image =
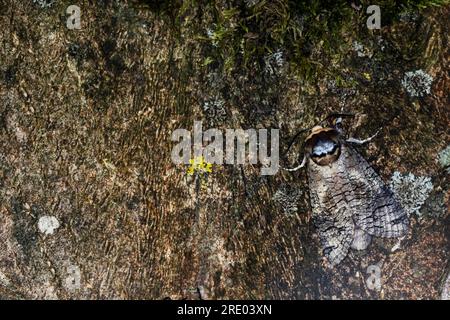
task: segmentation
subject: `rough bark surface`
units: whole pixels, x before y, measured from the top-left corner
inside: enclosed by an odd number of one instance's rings
[[[225,73],[204,61],[210,47],[197,34],[212,22],[200,9],[191,9],[177,26],[150,8],[134,2],[80,1],[82,29],[69,31],[66,26],[68,1],[55,2],[51,7],[41,7],[35,2],[2,0],[0,4],[0,295],[4,299],[29,298],[60,299],[146,299],[217,298],[332,299],[438,299],[447,273],[449,253],[448,172],[439,164],[439,153],[449,144],[448,63],[449,6],[426,9],[417,20],[393,23],[375,32],[366,31],[364,20],[356,20],[343,39],[350,49],[354,39],[363,38],[366,52],[343,51],[344,60],[322,62],[320,41],[311,45],[310,53],[327,71],[308,84],[275,63],[264,72],[255,67]],[[351,253],[337,268],[329,269],[322,264],[321,246],[311,218],[306,172],[279,172],[273,176],[261,176],[259,166],[217,166],[201,181],[186,175],[187,166],[176,166],[170,161],[171,135],[176,128],[192,129],[194,120],[204,119],[204,127],[231,128],[280,128],[281,152],[299,129],[311,126],[331,112],[342,111],[357,113],[356,119],[346,122],[347,133],[366,138],[382,127],[380,135],[367,148],[357,149],[386,182],[395,171],[433,178],[433,192],[420,209],[422,216],[411,214],[411,229],[398,250],[392,250],[395,240],[376,239],[363,253]],[[430,94],[413,99],[401,85],[405,72],[421,68],[434,78]],[[381,270],[381,290],[371,290],[366,284],[368,266],[377,265]],[[284,167],[294,164],[302,152],[299,143],[283,162]],[[339,69],[340,77],[353,85],[339,87],[331,74]],[[53,222],[39,226],[45,216],[57,218],[59,228]],[[80,287],[72,286],[73,274],[80,271]],[[258,41],[249,33],[245,41]]]

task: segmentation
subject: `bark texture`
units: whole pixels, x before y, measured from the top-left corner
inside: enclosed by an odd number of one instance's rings
[[[449,5],[426,10],[415,19],[394,22],[374,32],[365,29],[365,12],[357,12],[342,36],[341,58],[325,56],[320,38],[304,48],[321,72],[307,82],[289,61],[289,55],[267,55],[267,59],[257,59],[248,68],[231,68],[230,60],[207,59],[216,48],[208,38],[207,27],[214,27],[214,18],[201,8],[191,7],[176,21],[141,2],[113,1],[77,1],[81,9],[81,30],[69,30],[66,26],[68,1],[55,1],[51,7],[40,6],[41,1],[0,1],[0,295],[4,299],[26,298],[63,299],[109,299],[216,298],[335,299],[349,298],[438,299],[449,259],[448,172],[439,164],[439,153],[449,144],[448,63]],[[376,239],[364,253],[352,253],[337,268],[329,269],[322,264],[321,246],[311,218],[306,172],[279,172],[273,176],[261,176],[258,165],[213,166],[212,173],[196,179],[186,174],[187,166],[175,166],[170,159],[173,129],[192,128],[194,120],[204,120],[204,128],[279,128],[281,152],[299,129],[311,126],[331,112],[342,111],[357,113],[357,118],[345,124],[350,135],[366,138],[382,127],[379,137],[359,152],[386,182],[395,171],[433,178],[433,192],[420,209],[421,215],[412,214],[411,230],[398,250],[392,250],[396,240]],[[423,69],[433,78],[430,94],[413,98],[402,83],[406,72]],[[371,290],[366,283],[368,266],[377,265],[381,270],[381,290]],[[302,152],[297,143],[281,164],[292,166]],[[250,45],[265,38],[264,33],[247,32],[242,43]],[[217,1],[218,12],[228,12],[230,6]],[[352,44],[358,39],[365,49]],[[265,22],[279,21],[270,16]]]

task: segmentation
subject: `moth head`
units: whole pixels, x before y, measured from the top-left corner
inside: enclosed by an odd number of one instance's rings
[[[339,158],[341,151],[341,145],[338,138],[339,133],[336,129],[318,126],[315,126],[311,131],[310,135],[306,138],[305,143],[305,150],[311,159],[317,164],[322,166],[330,164],[334,162]]]

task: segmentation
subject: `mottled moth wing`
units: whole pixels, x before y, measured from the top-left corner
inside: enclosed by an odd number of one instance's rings
[[[310,195],[313,214],[313,220],[318,232],[323,248],[323,253],[333,265],[337,264],[345,258],[351,245],[357,227],[374,236],[389,237],[395,237],[404,234],[407,229],[407,217],[404,211],[395,199],[392,193],[367,162],[359,154],[343,142],[341,148],[341,154],[337,160],[329,165],[321,166],[309,159],[308,166],[308,172]]]
[[[347,255],[353,239],[354,229],[354,224],[348,210],[341,208],[337,211],[323,211],[319,214],[313,214],[314,223],[318,231],[319,236],[323,249],[323,253],[331,264],[335,265],[341,262]]]
[[[342,155],[349,168],[347,175],[349,183],[355,186],[354,197],[352,204],[353,217],[356,225],[371,235],[382,237],[398,237],[404,235],[408,229],[408,218],[406,213],[394,196],[393,192],[388,188],[380,177],[369,164],[365,159],[349,146],[344,146],[346,151]]]

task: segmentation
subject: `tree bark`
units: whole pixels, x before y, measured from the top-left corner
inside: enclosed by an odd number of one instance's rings
[[[313,86],[293,76],[286,66],[271,74],[252,67],[225,74],[212,63],[205,66],[208,48],[197,32],[208,25],[209,17],[200,17],[200,9],[188,12],[180,25],[139,3],[81,2],[81,30],[71,30],[66,27],[68,0],[44,9],[31,1],[1,1],[1,18],[0,145],[0,297],[10,299],[180,299],[185,298],[220,299],[362,299],[438,299],[448,264],[449,228],[448,201],[448,173],[438,163],[438,153],[448,145],[448,36],[449,6],[426,10],[418,22],[396,23],[366,36],[374,55],[381,40],[386,48],[385,60],[350,54],[338,68],[346,70],[358,84],[353,88],[330,87],[326,75],[313,80]],[[381,135],[368,147],[358,149],[386,182],[394,171],[432,177],[434,190],[421,209],[433,213],[421,219],[411,214],[411,230],[398,251],[390,252],[396,240],[376,239],[364,253],[352,252],[338,267],[331,269],[324,264],[316,231],[312,223],[306,172],[279,172],[272,176],[261,176],[259,165],[214,165],[210,174],[200,177],[186,175],[187,165],[174,165],[170,157],[173,146],[172,131],[182,127],[192,131],[194,120],[203,120],[203,128],[280,128],[280,154],[287,149],[289,140],[302,128],[310,127],[330,113],[342,111],[357,113],[357,117],[344,123],[349,134],[366,138],[382,127]],[[406,71],[423,68],[434,77],[431,94],[415,99],[402,89],[401,82]],[[371,290],[366,283],[370,264],[381,267],[382,290]],[[301,158],[301,139],[281,162],[281,166],[293,166]],[[43,224],[43,217],[56,217],[59,227]],[[205,102],[218,104],[217,114],[204,110]],[[356,39],[359,26],[345,41]]]

